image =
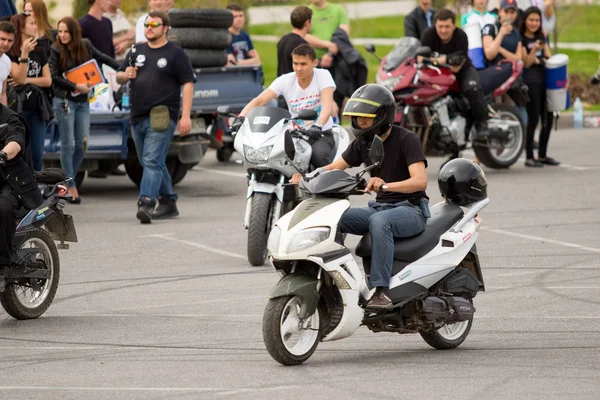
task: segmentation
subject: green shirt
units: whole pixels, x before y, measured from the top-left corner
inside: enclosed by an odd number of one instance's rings
[[[312,20],[312,30],[311,34],[320,39],[325,40],[331,40],[332,35],[339,26],[343,24],[349,25],[349,20],[346,12],[342,5],[328,3],[327,6],[321,9],[317,8],[313,5],[308,6],[313,11]],[[327,51],[326,49],[315,49],[318,58],[321,58]]]

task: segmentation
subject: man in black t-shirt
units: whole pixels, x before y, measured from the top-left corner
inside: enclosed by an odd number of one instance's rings
[[[426,220],[429,216],[428,198],[425,192],[427,185],[426,167],[427,163],[420,140],[415,133],[394,125],[396,105],[392,93],[382,85],[368,84],[356,90],[347,102],[343,115],[352,117],[352,131],[356,139],[350,145],[340,158],[323,168],[327,170],[343,170],[349,167],[357,167],[363,163],[372,164],[368,158],[369,148],[376,134],[382,139],[385,157],[380,168],[373,172],[365,190],[369,192],[373,191],[377,193],[376,201],[369,201],[369,206],[364,208],[351,208],[344,213],[340,222],[340,231],[361,236],[370,232],[372,240],[372,254],[370,276],[370,284],[377,290],[366,306],[372,309],[384,309],[393,305],[389,295],[389,287],[392,271],[394,251],[394,238],[410,237],[421,233],[425,228]],[[291,182],[299,182],[301,176],[295,175]]]
[[[131,100],[130,123],[138,157],[144,169],[140,189],[137,217],[142,223],[150,223],[152,219],[170,218],[179,215],[176,205],[177,196],[173,191],[171,177],[166,166],[166,158],[176,126],[182,137],[191,131],[191,112],[195,80],[196,76],[186,53],[178,46],[167,41],[166,34],[170,24],[170,20],[167,14],[161,11],[153,11],[148,14],[144,25],[147,42],[132,46],[117,74],[117,82],[121,84],[131,83]],[[181,120],[177,123],[181,106]],[[159,206],[154,210],[157,198]]]
[[[287,73],[294,72],[292,60],[292,51],[300,45],[309,43],[304,39],[307,34],[311,32],[312,26],[312,10],[305,6],[297,6],[292,12],[290,16],[291,23],[293,28],[291,32],[282,37],[277,44],[277,54],[278,60],[277,75],[278,77]]]
[[[108,3],[104,0],[88,0],[88,4],[90,4],[90,11],[78,21],[81,27],[82,37],[89,39],[93,46],[96,47],[99,51],[112,58],[115,58],[115,49],[112,38],[113,32],[112,22],[102,14],[108,11]]]
[[[421,44],[440,54],[438,58],[431,58],[442,64],[448,64],[452,66],[452,70],[455,74],[461,86],[461,91],[467,99],[470,105],[473,118],[476,122],[475,126],[477,134],[475,140],[487,140],[489,133],[487,122],[487,110],[478,74],[468,57],[468,39],[466,33],[455,25],[456,16],[453,12],[447,9],[437,11],[434,17],[434,27],[428,28],[421,39]]]

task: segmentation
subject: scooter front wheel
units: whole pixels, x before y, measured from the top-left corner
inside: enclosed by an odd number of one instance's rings
[[[268,256],[267,244],[268,238],[273,224],[275,204],[276,199],[273,195],[265,193],[255,193],[252,198],[252,204],[248,230],[248,243],[247,252],[248,260],[252,266],[263,266]]]
[[[320,307],[310,316],[302,320],[298,317],[302,305],[300,296],[286,296],[268,300],[263,319],[263,337],[267,350],[274,360],[284,365],[300,365],[314,353],[321,338],[322,311]]]

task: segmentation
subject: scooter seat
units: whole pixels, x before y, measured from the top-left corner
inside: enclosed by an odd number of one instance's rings
[[[458,221],[462,218],[464,214],[462,209],[458,206],[446,203],[440,203],[430,208],[431,215],[423,232],[413,237],[395,239],[394,248],[394,259],[399,261],[414,262],[428,253],[438,244],[441,235],[449,229]],[[356,250],[356,255],[363,258],[371,258],[372,254],[372,242],[370,234],[365,234],[358,244]]]

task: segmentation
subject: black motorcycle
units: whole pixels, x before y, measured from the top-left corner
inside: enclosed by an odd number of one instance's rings
[[[13,246],[13,252],[10,266],[0,269],[0,302],[8,314],[19,320],[37,318],[47,310],[55,297],[60,277],[60,265],[58,249],[68,249],[69,245],[64,242],[77,242],[77,236],[72,216],[65,214],[62,210],[70,198],[65,184],[69,179],[62,170],[45,171],[36,176],[44,202],[38,207],[29,211],[23,208],[16,211],[17,225]],[[0,175],[4,177],[4,172],[0,165]]]

